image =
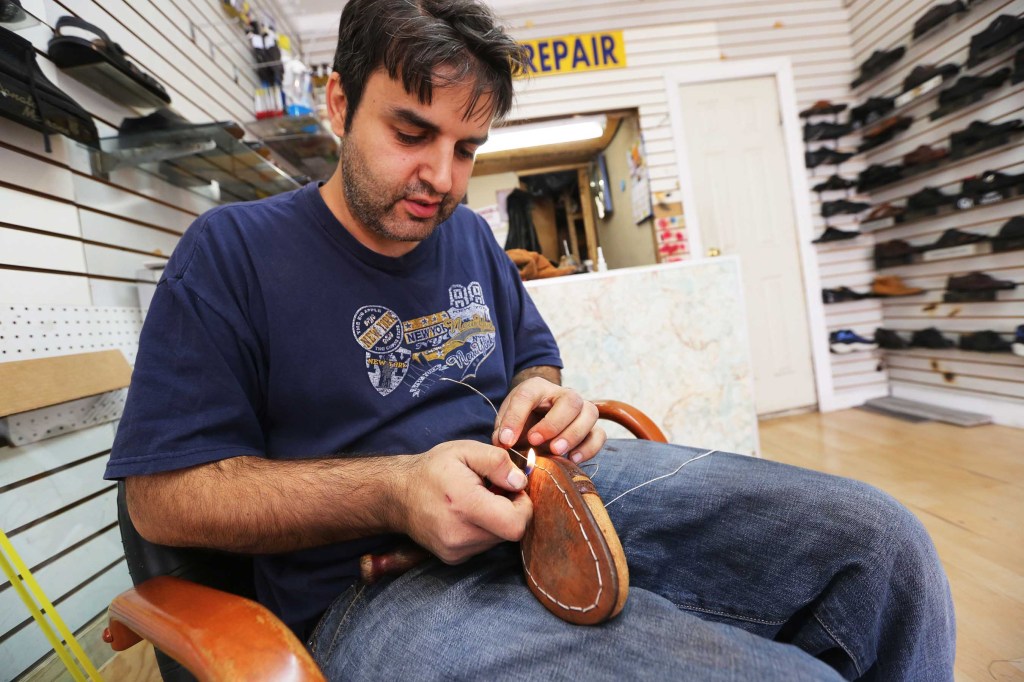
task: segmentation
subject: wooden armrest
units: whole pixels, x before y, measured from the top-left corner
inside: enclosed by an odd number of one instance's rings
[[[251,600],[170,576],[159,576],[117,596],[109,607],[110,626],[104,637],[118,652],[144,639],[180,663],[202,682],[238,680],[280,680],[292,682],[321,682],[325,679],[307,650],[291,631],[266,608]]]
[[[615,422],[629,430],[637,438],[664,443],[668,442],[666,436],[656,424],[640,410],[628,404],[612,400],[595,401],[601,419],[605,419]]]

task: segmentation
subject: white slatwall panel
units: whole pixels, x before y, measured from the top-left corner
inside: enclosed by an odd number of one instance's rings
[[[935,326],[954,342],[964,333],[988,329],[999,332],[1009,341],[1016,326],[1024,322],[1024,250],[885,268],[879,273],[900,275],[909,285],[925,288],[924,296],[885,300],[880,306],[882,325],[908,338],[913,331]],[[871,96],[894,96],[902,90],[902,80],[919,64],[967,63],[970,36],[984,29],[1000,14],[1024,15],[1024,0],[991,0],[975,3],[965,12],[916,41],[910,40],[913,22],[936,3],[926,0],[893,3],[882,0],[857,0],[849,7],[855,60],[859,65],[875,51],[907,45],[905,57],[883,74],[853,91],[857,103]],[[1024,360],[1014,355],[947,350],[916,349],[883,353],[894,395],[990,414],[999,422],[1024,427]],[[915,118],[913,126],[890,141],[868,152],[861,163],[894,164],[920,144],[949,147],[949,134],[976,120],[997,122],[1024,117],[1024,85],[1006,84],[977,103],[932,122],[928,116],[938,105],[938,90],[895,112]],[[993,236],[1010,217],[1024,214],[1024,196],[1000,203],[911,221],[872,233],[840,248],[852,258],[871,257],[860,248],[872,240],[902,239],[919,246],[935,242],[945,230],[954,228]],[[1019,137],[1013,144],[943,165],[936,169],[872,191],[871,201],[901,203],[927,185],[951,194],[958,193],[963,178],[990,170],[1016,174],[1024,172],[1024,145]],[[999,292],[996,303],[942,303],[947,277],[976,270],[1019,283],[1019,290]],[[970,75],[984,75],[1012,65],[1013,50],[970,69]],[[869,259],[864,273],[848,270],[829,279],[834,285],[864,283],[874,274]]]
[[[201,213],[217,204],[208,196],[172,186],[153,174],[135,169],[117,170],[106,180],[92,176],[88,149],[60,136],[51,136],[52,154],[45,151],[42,135],[3,118],[0,122],[0,362],[21,359],[116,348],[134,362],[141,322],[134,274],[144,263],[171,254],[182,232]],[[112,484],[101,479],[116,424],[106,424],[19,448],[0,447],[0,523],[70,627],[77,631],[105,610],[110,598],[130,584],[120,546]],[[253,59],[238,23],[226,16],[216,0],[23,0],[24,7],[46,23],[20,33],[37,47],[37,62],[47,77],[91,113],[102,136],[114,135],[122,119],[149,113],[120,106],[57,70],[44,54],[58,17],[71,13],[99,26],[128,51],[130,60],[162,82],[172,97],[172,105],[190,121],[252,121]],[[49,655],[50,648],[7,582],[0,585],[0,681],[12,680]],[[271,0],[253,3],[260,15],[274,15],[278,29],[297,39],[289,20]]]

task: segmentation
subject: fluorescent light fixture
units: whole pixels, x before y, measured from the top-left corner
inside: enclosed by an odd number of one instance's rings
[[[603,135],[607,120],[605,116],[580,117],[492,129],[488,141],[477,150],[477,156],[511,150],[567,143],[599,138]]]

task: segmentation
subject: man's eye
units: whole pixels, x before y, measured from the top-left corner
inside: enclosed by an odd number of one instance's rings
[[[465,159],[470,160],[474,159],[476,151],[475,149],[457,148],[457,153],[461,158]]]
[[[395,133],[397,138],[401,143],[410,145],[415,144],[424,141],[424,136],[420,135],[413,135],[407,134],[399,131]]]

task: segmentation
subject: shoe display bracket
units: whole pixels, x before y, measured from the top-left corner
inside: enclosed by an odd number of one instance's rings
[[[915,261],[924,263],[950,259],[986,255],[992,253],[992,243],[988,241],[925,251],[920,254],[919,260],[915,259]]]
[[[190,128],[186,131],[178,130],[155,131],[133,135],[108,137],[100,140],[101,150],[92,156],[94,174],[106,178],[114,170],[141,166],[175,185],[189,187],[218,183],[225,200],[254,200],[298,188],[300,184],[285,172],[227,132],[221,123]]]
[[[324,126],[320,119],[311,115],[305,116],[288,116],[260,119],[246,124],[247,128],[255,134],[273,151],[301,172],[314,179],[327,179],[335,170],[339,161],[339,142],[337,137]]]

